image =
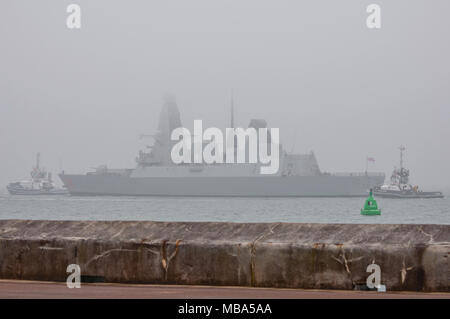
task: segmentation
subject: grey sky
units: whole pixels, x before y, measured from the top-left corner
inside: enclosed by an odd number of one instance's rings
[[[126,1],[98,0],[44,1],[2,0],[0,7],[0,187],[10,181],[27,176],[34,161],[35,153],[40,151],[46,167],[56,173],[62,165],[66,172],[84,172],[103,162],[111,167],[133,167],[137,151],[149,141],[139,140],[139,133],[150,133],[155,130],[163,96],[167,91],[176,94],[184,126],[192,127],[194,119],[203,119],[206,126],[225,127],[229,122],[230,91],[234,90],[236,124],[246,127],[251,118],[265,118],[271,127],[280,127],[281,141],[288,150],[299,152],[315,151],[322,171],[364,171],[366,155],[377,159],[369,169],[389,174],[398,161],[398,145],[407,145],[406,164],[411,170],[411,181],[424,187],[450,187],[450,124],[450,25],[448,0],[397,0],[393,1],[329,0],[288,1],[284,0],[166,0]],[[371,31],[365,26],[366,8],[369,3],[381,4],[383,28]],[[66,6],[75,2],[82,7],[82,29],[69,31],[66,26]]]

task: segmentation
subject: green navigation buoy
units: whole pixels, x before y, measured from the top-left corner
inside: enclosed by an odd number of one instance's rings
[[[361,210],[361,214],[364,215],[381,215],[381,211],[378,207],[376,200],[373,197],[372,193],[372,189],[370,189],[369,197],[366,199],[363,210],[362,208]]]

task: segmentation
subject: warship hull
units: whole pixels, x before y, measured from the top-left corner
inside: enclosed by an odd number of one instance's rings
[[[106,165],[102,165],[84,175],[68,174],[63,173],[59,175],[65,187],[71,195],[156,196],[211,196],[256,197],[311,197],[366,196],[369,189],[382,184],[385,176],[381,173],[321,173],[313,151],[307,154],[288,154],[278,142],[266,136],[261,145],[265,143],[270,146],[270,154],[277,146],[279,150],[279,166],[277,172],[271,175],[262,173],[262,168],[267,164],[253,161],[246,162],[234,155],[238,149],[246,151],[245,159],[250,158],[250,142],[247,146],[248,138],[244,136],[243,146],[236,138],[231,138],[232,144],[226,148],[234,148],[232,161],[228,163],[228,156],[225,162],[206,163],[202,159],[198,160],[191,153],[190,160],[174,163],[172,153],[176,143],[171,137],[174,130],[183,126],[181,122],[177,105],[172,98],[167,98],[162,108],[156,133],[151,135],[154,141],[153,145],[147,147],[149,151],[139,151],[135,168],[117,169],[108,169]],[[260,130],[267,127],[265,120],[252,119],[248,127]],[[229,128],[234,128],[233,111]],[[202,142],[201,146],[203,151],[209,146]],[[192,143],[192,150],[198,148]]]
[[[60,178],[71,195],[148,196],[212,196],[255,197],[339,197],[366,196],[369,189],[382,184],[384,180],[384,175],[362,175],[356,176],[348,175],[340,176],[334,175],[306,176],[275,176],[229,177],[134,177],[115,175],[75,175],[61,174]]]

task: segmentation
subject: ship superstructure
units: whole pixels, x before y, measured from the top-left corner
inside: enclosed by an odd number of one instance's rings
[[[268,175],[260,175],[260,164],[256,163],[228,164],[224,163],[216,164],[197,163],[193,164],[173,164],[170,153],[175,141],[171,140],[170,135],[174,129],[182,126],[179,111],[174,98],[166,99],[161,112],[157,132],[151,136],[155,142],[146,150],[140,151],[136,159],[137,167],[130,169],[110,169],[105,166],[101,167],[95,171],[83,175],[61,174],[60,178],[70,193],[76,195],[104,195],[205,196],[365,196],[369,189],[382,184],[384,180],[384,173],[348,173],[338,174],[322,173],[313,152],[305,154],[288,154],[280,144],[279,169],[276,174]],[[267,126],[266,120],[250,120],[249,127],[259,128]],[[232,127],[234,120],[232,111]]]

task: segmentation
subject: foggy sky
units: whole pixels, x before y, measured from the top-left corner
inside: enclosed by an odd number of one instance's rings
[[[369,0],[307,0],[160,0],[126,1],[96,0],[46,1],[2,0],[0,6],[0,184],[2,191],[8,182],[28,176],[37,152],[41,152],[44,166],[56,174],[61,168],[70,173],[83,173],[100,164],[106,164],[110,167],[134,167],[138,150],[152,141],[139,139],[140,133],[152,133],[156,128],[163,97],[168,92],[176,95],[183,125],[191,129],[194,119],[203,119],[205,128],[209,126],[226,127],[229,123],[230,94],[234,92],[236,126],[246,127],[251,118],[265,118],[270,127],[279,127],[281,142],[288,151],[303,152],[314,151],[322,172],[364,171],[366,155],[376,159],[368,170],[386,172],[387,178],[398,161],[398,146],[403,143],[407,148],[405,164],[411,171],[411,182],[425,187],[450,188],[450,60],[450,2],[446,0]],[[82,11],[82,29],[73,31],[66,27],[66,6],[71,3],[80,4]],[[366,26],[366,6],[371,3],[381,4],[382,29],[370,31]]]

